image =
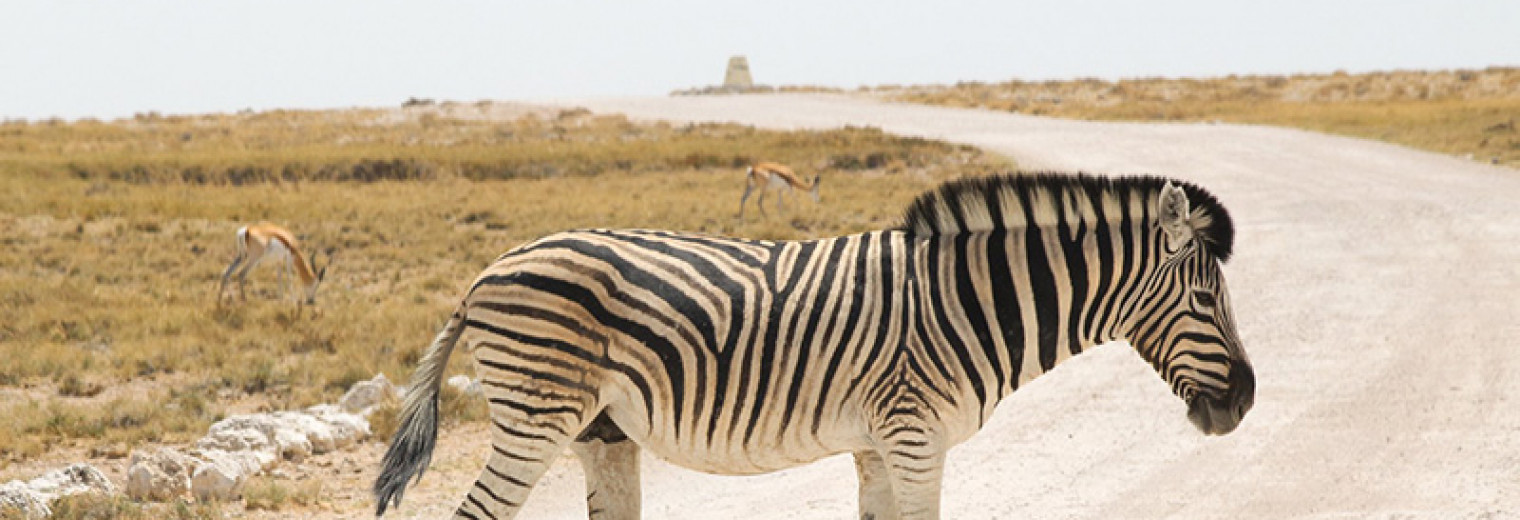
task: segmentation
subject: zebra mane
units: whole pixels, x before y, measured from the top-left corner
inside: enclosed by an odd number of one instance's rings
[[[1038,226],[1052,226],[1062,222],[1096,224],[1099,217],[1112,223],[1121,220],[1124,216],[1111,208],[1122,208],[1133,220],[1148,215],[1154,218],[1153,204],[1161,190],[1168,181],[1184,190],[1188,198],[1195,238],[1206,242],[1209,250],[1222,262],[1228,260],[1232,252],[1233,226],[1229,214],[1213,195],[1191,183],[1154,176],[1099,177],[1082,174],[1071,175],[1048,172],[961,178],[947,182],[918,196],[905,213],[902,229],[915,236],[925,237],[1028,227],[1031,220]]]

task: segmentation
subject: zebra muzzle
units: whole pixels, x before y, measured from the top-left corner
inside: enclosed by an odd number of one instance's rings
[[[1190,421],[1202,432],[1208,435],[1224,435],[1233,431],[1253,405],[1255,381],[1254,372],[1250,365],[1242,363],[1236,366],[1229,378],[1229,389],[1222,399],[1206,394],[1201,394],[1190,403],[1188,414]]]

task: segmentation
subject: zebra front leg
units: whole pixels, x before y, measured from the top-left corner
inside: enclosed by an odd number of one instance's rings
[[[884,426],[874,436],[877,455],[881,458],[889,478],[891,490],[896,499],[898,518],[904,520],[938,520],[940,510],[940,495],[945,453],[935,427],[918,417],[924,407],[911,402],[897,404],[893,410],[896,416],[883,422]]]
[[[859,519],[864,520],[894,520],[898,519],[897,502],[893,493],[890,475],[882,457],[873,450],[854,452],[854,459],[859,482]]]
[[[591,520],[639,520],[641,513],[641,492],[640,481],[639,446],[629,440],[604,412],[594,420],[571,447],[578,457],[584,470],[586,482],[588,515]]]
[[[899,444],[884,453],[884,461],[890,476],[891,487],[897,500],[900,520],[939,520],[941,487],[945,455],[943,451],[928,451],[925,446]]]

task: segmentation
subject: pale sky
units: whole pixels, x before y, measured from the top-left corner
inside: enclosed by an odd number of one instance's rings
[[[836,86],[1048,79],[1205,76],[1315,72],[1520,66],[1520,0],[1090,0],[897,2],[880,0],[818,1],[617,1],[585,0],[391,2],[374,0],[242,1],[0,1],[0,118],[116,118],[148,111],[167,113],[229,112],[244,109],[396,106],[410,96],[460,101],[666,94],[675,89],[720,83],[728,56],[747,55],[757,83]]]

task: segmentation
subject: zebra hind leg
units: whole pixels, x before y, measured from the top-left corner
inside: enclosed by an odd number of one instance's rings
[[[585,472],[589,518],[593,520],[638,520],[641,514],[641,501],[639,447],[620,430],[606,414],[602,412],[570,447],[577,456]]]
[[[874,451],[867,450],[855,452],[854,457],[859,483],[859,520],[896,520],[898,516],[896,499],[892,490],[891,478],[882,457]]]
[[[455,513],[455,518],[507,520],[516,517],[537,481],[586,423],[586,412],[595,408],[591,397],[557,399],[553,402],[544,402],[547,394],[508,382],[487,383],[485,395],[490,403],[493,432],[492,452],[486,466]]]

